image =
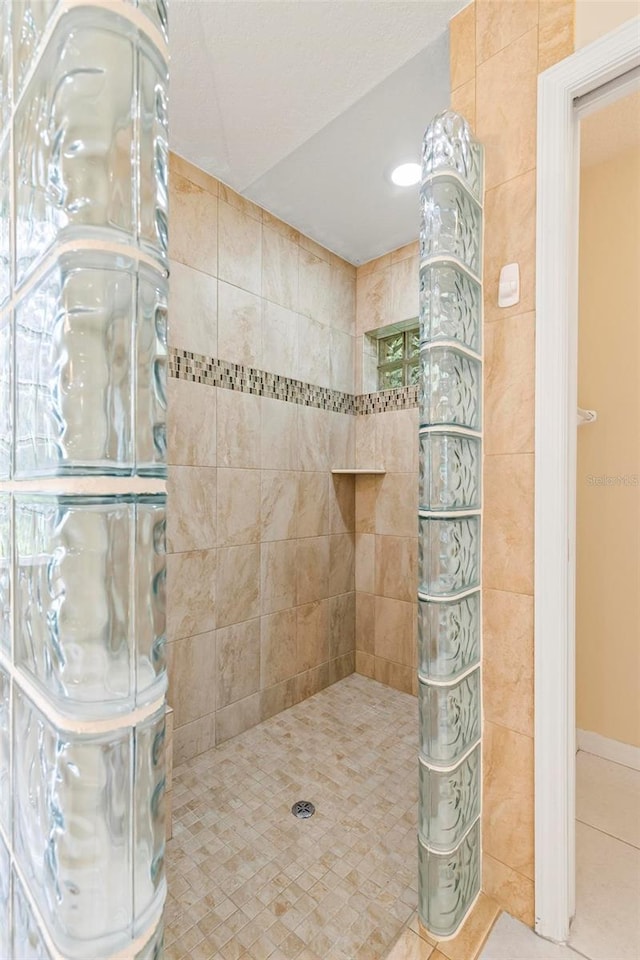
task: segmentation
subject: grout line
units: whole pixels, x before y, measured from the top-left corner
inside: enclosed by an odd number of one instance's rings
[[[585,826],[609,838],[626,846],[627,847],[640,853],[640,846],[613,834],[584,820],[583,820],[576,816],[576,823],[580,823]]]

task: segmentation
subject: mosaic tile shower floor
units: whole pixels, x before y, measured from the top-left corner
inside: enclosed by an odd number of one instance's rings
[[[377,960],[386,954],[417,906],[417,699],[360,676],[354,675],[175,769],[173,785],[174,827],[167,849],[168,894],[165,960]],[[314,817],[301,821],[291,815],[290,808],[297,799],[311,800],[317,808]]]

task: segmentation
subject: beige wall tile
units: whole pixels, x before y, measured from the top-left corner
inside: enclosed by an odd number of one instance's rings
[[[350,533],[329,536],[329,592],[330,596],[352,592],[355,588],[355,555],[354,534]]]
[[[394,323],[411,319],[417,318],[419,311],[419,279],[418,256],[400,260],[391,264],[390,271],[391,292],[390,299],[389,322]]]
[[[375,657],[374,670],[374,679],[404,693],[412,694],[415,669],[398,663],[385,660],[379,657]]]
[[[530,879],[534,877],[534,770],[533,739],[489,722],[485,722],[483,744],[483,848],[489,854]]]
[[[355,455],[355,427],[354,422],[355,416],[329,411],[326,414],[329,426],[329,455],[331,468],[342,465],[353,466]]]
[[[484,891],[498,902],[503,909],[532,928],[535,920],[534,913],[534,882],[518,873],[485,852],[483,856],[482,873],[482,886]]]
[[[449,21],[450,75],[450,86],[453,90],[475,77],[476,57],[476,4],[473,2],[468,5]]]
[[[350,275],[340,268],[332,265],[330,278],[331,298],[331,310],[329,320],[332,326],[354,336],[356,331],[356,283],[354,275]]]
[[[260,613],[260,558],[261,548],[259,543],[218,549],[218,602],[217,625],[221,627],[257,617]]]
[[[299,345],[298,368],[298,377],[305,382],[328,388],[331,384],[331,328],[315,319],[299,315],[298,322]]]
[[[297,470],[299,463],[298,432],[298,405],[270,398],[259,398],[261,409],[261,465],[263,469],[278,470]]]
[[[354,337],[349,334],[331,327],[330,334],[330,385],[332,389],[348,393],[354,393]]]
[[[329,594],[329,537],[320,537],[297,540],[296,579],[296,603],[299,605],[326,598]]]
[[[216,740],[216,722],[215,713],[211,713],[206,716],[187,724],[175,728],[174,735],[174,754],[173,761],[176,766],[215,746]]]
[[[476,62],[480,64],[492,57],[523,35],[537,27],[538,19],[538,0],[476,0]]]
[[[262,217],[264,225],[268,227],[273,231],[297,245],[300,243],[301,235],[298,230],[275,216],[264,208]]]
[[[402,664],[412,668],[416,662],[416,652],[414,648],[414,632],[415,604],[376,595],[375,602],[375,624],[374,631],[375,655],[380,658]]]
[[[415,600],[417,592],[417,564],[418,542],[416,537],[407,538],[388,536],[375,536],[375,591],[377,595],[411,602]]]
[[[355,531],[355,485],[353,476],[332,475],[330,479],[329,490],[330,523],[329,532],[335,534]]]
[[[330,683],[336,683],[355,672],[355,650],[329,661],[329,677]]]
[[[217,464],[222,467],[251,468],[260,466],[261,446],[261,398],[248,394],[222,389],[217,389]]]
[[[505,590],[522,594],[533,594],[533,532],[534,510],[534,459],[532,454],[489,456],[484,459],[483,572],[483,584],[485,589]]]
[[[372,534],[361,534],[359,533],[355,535],[355,590],[373,594],[375,590],[375,545],[376,537]]]
[[[452,91],[451,96],[451,109],[463,116],[469,123],[473,132],[475,132],[476,126],[476,83],[475,78],[463,84]]]
[[[267,371],[298,379],[298,315],[293,311],[263,299],[262,304],[262,368]]]
[[[217,280],[208,275],[176,261],[172,260],[170,264],[169,297],[169,320],[168,339],[170,346],[211,357],[217,356]]]
[[[535,418],[534,397],[535,375],[535,313],[530,313],[523,316],[507,318],[499,322],[487,324],[485,328],[484,367],[484,406],[485,455],[533,452]]]
[[[332,255],[330,251],[322,246],[314,240],[300,233],[298,242],[302,250],[307,252],[318,258],[323,260],[330,264]]]
[[[358,592],[356,595],[356,648],[363,652],[373,655],[375,651],[375,596],[371,594]]]
[[[357,270],[356,266],[333,252],[330,252],[330,262],[332,267],[340,270],[351,279],[355,281]]]
[[[235,208],[244,214],[249,216],[256,220],[262,222],[263,216],[263,211],[261,207],[237,193],[221,181],[218,181],[218,193],[219,199]]]
[[[216,743],[219,744],[233,737],[258,724],[261,720],[261,696],[259,692],[244,699],[231,704],[217,711],[216,716]]]
[[[377,414],[369,414],[356,417],[355,430],[356,467],[361,468],[374,467],[378,466],[378,462],[376,447],[376,434]]]
[[[329,611],[330,601],[325,599],[296,607],[297,623],[297,672],[309,671],[329,659]]]
[[[218,288],[218,357],[232,363],[262,368],[262,305],[259,297],[238,287],[219,281]]]
[[[219,279],[256,294],[261,294],[262,268],[262,227],[259,221],[243,212],[238,208],[220,200],[218,210],[218,275]]]
[[[296,536],[298,474],[292,471],[261,471],[261,540],[266,541],[289,539]]]
[[[235,701],[240,700],[260,690],[260,666],[261,632],[260,618],[256,618],[216,630],[216,708],[219,709]]]
[[[376,455],[375,462],[380,465],[389,472],[398,473],[418,472],[418,410],[415,408],[375,414],[376,444]]]
[[[260,471],[247,469],[220,468],[217,475],[217,541],[219,547],[259,542],[261,534],[261,516]]]
[[[329,645],[331,658],[339,658],[355,650],[355,593],[349,593],[332,597],[329,601]]]
[[[540,0],[539,9],[539,49],[538,72],[541,73],[574,52],[574,20],[576,4],[574,0]]]
[[[314,319],[324,324],[330,323],[331,313],[331,288],[330,284],[331,272],[330,264],[324,259],[319,258],[305,249],[301,249],[299,255],[299,292],[298,309],[301,314]]]
[[[485,216],[487,227],[485,233],[484,283],[485,287],[484,300],[485,323],[527,313],[535,309],[536,183],[535,171],[531,171],[485,193]],[[520,266],[520,302],[512,307],[500,309],[497,305],[499,275],[502,265],[517,261]]]
[[[390,253],[390,259],[391,265],[407,259],[419,257],[419,241],[415,240],[398,248]]]
[[[376,517],[377,501],[382,487],[383,477],[379,476],[357,475],[355,479],[356,490],[355,515],[356,533],[376,533]]]
[[[171,217],[170,247],[169,252],[171,258],[213,276],[217,276],[217,197],[181,176],[177,175],[171,178],[170,187]]]
[[[390,267],[378,272],[363,274],[359,273],[356,283],[356,334],[360,335],[390,323],[389,319],[391,307],[391,276]]]
[[[216,390],[210,386],[169,377],[167,383],[167,463],[185,466],[216,466]]]
[[[531,737],[534,732],[534,713],[533,692],[534,672],[533,636],[533,597],[486,589],[483,598],[483,706],[486,719]]]
[[[356,279],[367,276],[375,272],[381,271],[390,266],[391,262],[391,252],[383,255],[358,266],[356,270]]]
[[[375,657],[371,654],[366,653],[360,650],[356,650],[356,658],[355,662],[356,666],[356,672],[364,676],[374,679],[375,669]]]
[[[189,180],[214,196],[218,196],[221,185],[217,179],[203,170],[177,154],[169,152],[170,183],[176,177],[181,177]]]
[[[292,677],[281,683],[272,686],[262,691],[261,696],[261,712],[263,720],[268,719],[278,713],[296,704],[298,689],[297,677]]]
[[[485,189],[489,189],[533,169],[536,161],[537,60],[538,52],[537,26],[478,66],[476,82],[476,126],[477,136],[485,146]],[[511,210],[508,222],[517,230],[519,223]],[[505,96],[505,80],[508,76],[509,92]],[[527,1],[519,0],[519,5]]]
[[[417,473],[387,473],[381,478],[380,489],[376,500],[375,519],[375,532],[382,535],[386,534],[405,537],[417,536],[418,486]]]
[[[500,913],[500,908],[495,900],[482,892],[459,933],[450,940],[438,942],[438,948],[448,960],[466,960],[470,957],[476,957],[482,946],[488,938],[489,934]]]
[[[299,469],[306,471],[325,471],[331,469],[331,421],[327,412],[321,409],[299,405],[298,410],[298,443]]]
[[[261,547],[261,610],[263,614],[271,613],[296,605],[296,547],[297,541],[292,540],[263,543]]]
[[[167,547],[170,553],[207,549],[216,546],[215,504],[216,500],[216,468],[173,466],[168,471],[167,493],[168,497],[167,524]]]
[[[167,636],[170,641],[215,629],[215,613],[217,553],[215,549],[201,551],[187,552],[167,555]]]
[[[263,231],[262,264],[262,296],[267,299],[293,310],[297,310],[298,298],[298,244],[265,224]]]
[[[208,632],[192,637],[183,638],[167,645],[169,684],[168,699],[173,708],[176,728],[215,711],[215,632]]]
[[[260,670],[261,680],[261,689],[266,689],[293,676],[297,671],[296,624],[297,618],[296,609],[286,609],[261,618]]]
[[[297,512],[296,537],[315,537],[329,534],[329,499],[331,479],[326,472],[298,472],[297,497]]]

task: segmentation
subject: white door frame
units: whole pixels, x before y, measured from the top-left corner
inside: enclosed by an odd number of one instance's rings
[[[570,922],[575,910],[575,556],[578,246],[579,126],[574,102],[640,65],[640,18],[635,18],[541,74],[538,81],[536,348],[535,431],[535,924],[539,935],[560,942],[568,940]]]

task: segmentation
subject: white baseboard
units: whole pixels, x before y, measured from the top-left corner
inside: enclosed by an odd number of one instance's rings
[[[635,746],[601,736],[593,732],[577,729],[576,734],[577,749],[590,753],[599,757],[631,768],[640,772],[640,747]]]

